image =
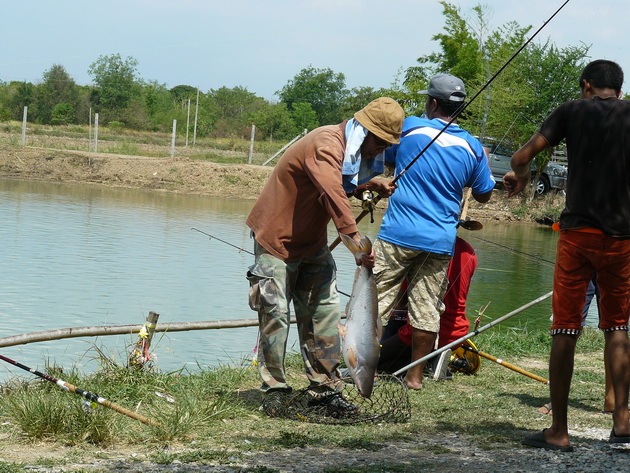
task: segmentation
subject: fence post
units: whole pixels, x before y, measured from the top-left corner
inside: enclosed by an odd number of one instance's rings
[[[170,157],[173,158],[175,153],[175,149],[176,129],[176,125],[177,121],[175,118],[173,121],[172,135],[170,151]]]
[[[255,126],[256,125],[252,124],[251,132],[250,145],[248,161],[248,164],[252,164],[253,152],[254,146],[255,130]]]
[[[24,106],[23,113],[22,135],[21,141],[23,146],[26,144],[26,134],[27,122],[28,106]]]
[[[98,151],[98,134],[99,118],[99,114],[95,112],[94,125],[94,152],[97,153]]]
[[[188,99],[187,110],[187,114],[186,133],[186,141],[185,146],[188,147],[189,132],[190,112],[190,98]]]
[[[89,111],[88,130],[88,152],[92,151],[91,150],[92,144],[92,109],[90,106]]]
[[[195,146],[196,142],[197,127],[198,119],[199,96],[199,88],[197,88],[197,93],[195,111],[194,121],[193,140],[193,147]]]

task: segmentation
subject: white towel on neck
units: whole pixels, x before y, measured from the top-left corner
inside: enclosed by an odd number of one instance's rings
[[[383,173],[384,169],[384,152],[371,159],[361,159],[361,147],[369,131],[361,125],[357,120],[352,119],[347,122],[345,130],[346,141],[346,145],[342,167],[343,186],[346,193],[352,193],[357,186],[366,182],[374,177]]]

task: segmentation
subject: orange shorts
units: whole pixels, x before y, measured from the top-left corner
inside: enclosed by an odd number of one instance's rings
[[[628,324],[630,313],[630,239],[615,238],[599,233],[576,230],[562,230],[558,241],[552,300],[553,318],[551,329],[552,336],[559,333],[579,335],[582,328],[582,311],[585,301],[587,286],[595,273],[600,294],[599,309],[600,313],[599,329],[606,331],[623,330],[628,331]]]

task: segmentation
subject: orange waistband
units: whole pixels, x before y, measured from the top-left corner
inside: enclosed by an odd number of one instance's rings
[[[601,230],[596,228],[590,227],[581,227],[583,228],[569,229],[572,231],[595,234],[602,234],[603,236],[604,232]]]
[[[597,228],[591,227],[583,227],[579,228],[572,228],[568,230],[573,231],[594,234],[603,234],[605,233],[601,230]],[[559,222],[556,222],[552,224],[552,229],[555,231],[560,231],[560,226]]]

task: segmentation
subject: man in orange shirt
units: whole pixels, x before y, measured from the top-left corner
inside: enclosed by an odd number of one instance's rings
[[[355,114],[353,119],[337,125],[319,127],[288,148],[276,166],[247,219],[255,240],[254,244],[255,262],[248,274],[250,281],[250,304],[259,314],[259,344],[258,359],[263,391],[291,391],[286,379],[284,363],[290,318],[290,302],[294,305],[301,352],[310,384],[309,391],[315,403],[321,399],[326,406],[351,409],[340,395],[328,398],[335,394],[340,358],[340,340],[338,326],[341,315],[334,260],[327,244],[327,226],[331,219],[339,233],[350,236],[357,241],[361,239],[348,197],[365,189],[375,191],[386,198],[396,189],[391,179],[373,178],[383,171],[383,151],[391,145],[399,142],[404,116],[403,109],[393,99],[382,97],[373,101]],[[375,259],[373,254],[364,257],[360,263],[372,268]]]

